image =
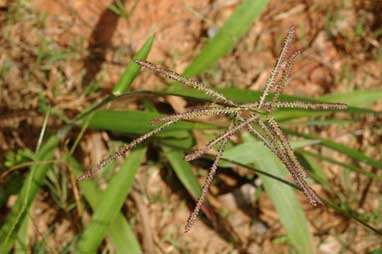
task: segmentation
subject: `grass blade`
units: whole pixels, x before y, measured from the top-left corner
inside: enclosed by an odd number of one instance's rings
[[[148,132],[154,130],[158,126],[151,126],[150,123],[151,121],[160,117],[161,115],[157,113],[145,111],[97,111],[92,118],[89,123],[90,128],[104,129],[113,131],[136,134],[140,134]],[[211,129],[216,128],[214,125],[198,123],[186,122],[180,122],[174,124],[163,131],[162,133],[171,132],[181,130],[204,129]]]
[[[101,243],[107,230],[118,214],[128,194],[131,189],[137,172],[144,157],[146,151],[146,147],[139,146],[131,152],[120,169],[112,179],[109,184],[98,203],[99,204],[96,209],[89,224],[86,228],[78,243],[76,253],[96,253],[97,248]]]
[[[340,102],[357,107],[364,107],[369,106],[373,104],[382,97],[382,89],[370,89],[366,90],[358,90],[350,92],[332,94],[321,96],[320,99],[326,102]]]
[[[266,192],[270,197],[279,215],[280,220],[287,232],[289,238],[299,253],[314,253],[314,247],[312,242],[312,238],[304,212],[298,200],[292,187],[281,183],[277,180],[271,178],[260,174],[259,176],[264,184]],[[249,164],[254,163],[257,168],[266,172],[284,179],[288,176],[287,171],[277,157],[263,145],[259,145],[256,150],[251,150],[252,153],[247,153],[245,162]],[[242,162],[243,156],[241,153],[240,145],[226,151],[224,158],[235,161]],[[247,134],[245,137],[246,142],[244,144],[252,143],[256,142]]]
[[[122,94],[126,91],[133,82],[138,74],[141,67],[132,60],[129,63],[124,72],[117,83],[114,87],[111,95],[107,97],[100,102],[95,103],[91,105],[85,110],[81,113],[77,115],[73,122],[77,122],[86,116],[100,108],[104,105],[118,98]],[[132,59],[146,59],[151,49],[151,47],[155,38],[155,35],[148,38],[142,48],[137,53]]]
[[[251,142],[246,142],[235,146],[235,160],[243,164],[250,164],[254,162],[253,160],[254,152],[255,150],[256,152],[256,157],[260,158],[266,155],[265,150],[261,148],[263,148],[264,147],[262,142],[258,141],[255,141]],[[290,142],[293,149],[295,149],[303,147],[312,145],[317,143],[317,141],[313,140],[306,140],[302,141],[298,141]],[[233,165],[225,162],[220,163],[224,166],[231,166]],[[225,154],[229,154],[231,153],[227,150]],[[228,157],[224,156],[222,156],[226,159],[230,159]]]
[[[273,179],[260,175],[261,180],[263,181],[266,192],[270,197],[279,215],[280,220],[287,232],[289,238],[299,253],[315,253],[312,241],[312,236],[309,230],[308,223],[303,210],[295,195],[293,188],[279,183]],[[274,156],[270,151],[266,150],[266,156],[255,161],[255,165],[259,168],[280,177],[287,178],[288,174],[285,168],[280,162],[275,160]]]
[[[310,139],[314,139],[319,141],[319,144],[339,152],[344,154],[354,159],[367,164],[378,169],[382,169],[382,162],[375,160],[374,159],[367,156],[361,152],[346,146],[333,141],[321,138],[319,136],[311,134],[304,134],[284,129],[283,130],[287,133],[293,135]]]
[[[116,249],[117,253],[134,254],[138,254],[142,253],[139,243],[135,236],[133,231],[123,215],[119,212],[111,223],[107,231],[110,241]],[[103,193],[99,190],[94,181],[80,181],[79,184],[81,192],[89,203],[93,210],[95,212],[100,204],[99,200],[103,198],[102,197]],[[67,157],[68,164],[75,177],[79,177],[83,171],[79,163],[72,157]]]
[[[44,163],[42,164],[37,164],[32,166],[30,172],[27,177],[19,194],[17,200],[5,220],[0,231],[0,237],[1,241],[0,246],[0,253],[8,253],[12,246],[22,222],[30,207],[47,173],[51,166],[52,165]],[[55,150],[56,150],[58,143],[58,137],[53,136],[40,148],[35,157],[35,162],[45,161],[49,161],[53,159]]]
[[[317,182],[326,190],[330,190],[330,186],[329,181],[325,174],[325,173],[317,162],[317,161],[310,157],[306,154],[304,152],[306,151],[303,151],[302,154],[302,164],[304,168],[306,168],[310,169],[310,176]]]
[[[368,177],[372,178],[376,180],[381,180],[382,178],[382,177],[367,171],[361,168],[356,167],[351,164],[344,163],[337,160],[333,158],[321,155],[322,154],[306,151],[301,151],[301,153],[305,158],[309,157],[310,158],[316,158],[320,160],[321,161],[326,161],[326,162],[340,166],[347,170],[355,172],[359,174],[362,174]]]
[[[117,83],[114,87],[112,93],[112,94],[117,96],[125,92],[133,82],[138,74],[141,67],[132,60],[131,60]],[[148,38],[143,46],[136,54],[133,58],[134,60],[137,59],[146,59],[150,51],[155,38],[155,35],[153,35]]]
[[[14,247],[16,253],[28,253],[28,249],[29,243],[28,235],[29,221],[30,217],[28,216],[24,216],[23,220],[18,232],[17,236],[17,240]]]
[[[180,180],[187,190],[195,200],[201,195],[201,188],[197,178],[196,177],[193,172],[190,164],[184,160],[184,152],[177,149],[171,148],[167,146],[162,146],[164,154],[169,161],[173,169]]]
[[[207,44],[200,52],[186,69],[184,72],[185,76],[191,77],[199,74],[206,70],[220,58],[233,49],[233,48],[238,41],[248,30],[257,17],[258,17],[265,7],[268,1],[266,0],[246,0],[237,7],[233,13],[224,24],[222,28],[218,32]]]
[[[232,101],[243,103],[254,103],[260,98],[261,93],[258,91],[236,88],[222,88],[216,90]],[[275,111],[271,114],[276,118],[281,119],[297,118],[301,117],[314,116],[327,114],[336,110],[318,111],[314,111],[299,109],[280,109]],[[208,101],[212,101],[206,95],[199,91],[196,91],[178,86],[172,86],[165,90],[167,94],[185,97],[187,98]],[[348,103],[349,107],[345,112],[358,114],[371,113],[376,113],[378,112],[369,109],[359,108],[363,106],[367,106],[376,102],[378,98],[371,96],[369,99],[368,103],[355,100]],[[292,96],[280,95],[280,102],[294,101],[313,102],[335,102],[331,97],[328,98],[324,96],[314,99]],[[357,96],[356,92],[352,93],[345,93],[337,94],[336,96],[343,98],[347,96]],[[382,89],[376,89],[374,92],[382,97]],[[364,91],[357,91],[361,94],[364,94]],[[341,99],[337,102],[344,102],[344,99]]]
[[[36,149],[35,151],[37,152],[40,148],[41,144],[42,144],[46,129],[50,113],[50,110],[48,110],[45,116],[44,120],[40,133],[37,144]]]

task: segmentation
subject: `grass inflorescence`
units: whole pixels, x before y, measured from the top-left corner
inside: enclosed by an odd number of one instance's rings
[[[112,161],[127,154],[132,149],[152,136],[175,123],[181,120],[186,120],[207,115],[226,115],[231,118],[231,125],[222,134],[211,141],[203,147],[185,156],[186,161],[194,160],[200,157],[213,148],[215,145],[220,144],[219,148],[206,180],[202,189],[202,193],[193,212],[191,214],[185,227],[185,232],[189,231],[200,209],[210,184],[211,184],[226,144],[230,137],[236,134],[243,129],[247,129],[252,134],[277,156],[290,173],[298,187],[302,190],[309,202],[314,206],[323,204],[319,197],[307,183],[305,179],[307,175],[297,159],[286,136],[281,129],[276,121],[272,118],[270,114],[274,109],[283,108],[298,108],[308,110],[343,110],[347,109],[347,105],[342,103],[328,103],[295,101],[285,102],[279,102],[278,98],[288,84],[293,64],[300,52],[296,51],[291,52],[291,45],[295,36],[295,31],[292,26],[289,31],[277,61],[265,85],[265,87],[259,99],[255,103],[249,104],[242,104],[233,101],[227,98],[222,94],[204,85],[196,80],[187,78],[173,71],[164,69],[144,60],[134,60],[137,64],[165,78],[181,83],[187,88],[193,88],[201,91],[214,100],[214,103],[202,108],[190,108],[185,112],[177,114],[171,114],[152,121],[152,124],[162,124],[157,128],[135,139],[127,145],[122,147],[115,153],[103,160],[94,167],[78,179],[81,180],[91,177]],[[266,121],[262,120],[261,116],[265,116]],[[272,91],[274,96],[269,96]]]

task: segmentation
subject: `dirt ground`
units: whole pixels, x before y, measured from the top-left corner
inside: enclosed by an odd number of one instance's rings
[[[52,131],[94,102],[99,101],[110,93],[129,60],[150,34],[157,34],[148,60],[181,72],[186,67],[204,44],[206,38],[213,36],[240,1],[236,0],[195,0],[191,1],[171,0],[157,0],[125,1],[126,16],[119,17],[107,8],[113,1],[55,0],[36,0],[19,7],[17,23],[10,20],[7,13],[15,3],[0,0],[1,41],[0,46],[1,81],[0,98],[0,147],[2,155],[11,150],[35,147],[44,116],[41,109],[47,104],[52,106],[55,112],[48,125]],[[378,1],[272,1],[230,55],[222,58],[216,66],[203,77],[211,86],[220,87],[238,86],[255,90],[262,88],[272,68],[277,56],[281,40],[292,24],[297,30],[297,47],[305,50],[297,62],[287,94],[314,98],[324,94],[381,88],[382,82],[382,4]],[[276,212],[266,193],[260,192],[257,199],[252,200],[258,190],[251,185],[241,183],[236,179],[224,174],[220,178],[230,191],[223,191],[216,186],[211,188],[211,203],[226,210],[226,220],[240,240],[240,248],[200,220],[187,235],[182,232],[190,208],[174,174],[164,177],[157,165],[143,164],[132,194],[126,202],[124,211],[132,223],[144,250],[156,253],[295,253],[286,238]],[[318,246],[318,253],[366,253],[377,248],[381,241],[361,225],[331,211],[313,208],[299,195],[314,234],[314,241]],[[65,199],[61,208],[52,198],[52,194],[42,191],[33,205],[33,224],[29,230],[32,242],[44,238],[48,251],[63,247],[77,232],[70,216],[66,215]],[[364,116],[356,124],[343,127],[326,126],[298,128],[309,133],[315,133],[361,151],[373,158],[381,160],[380,130],[376,116]],[[85,166],[99,161],[107,151],[108,132],[88,131],[80,144]],[[380,206],[381,184],[375,181],[368,184],[368,179],[358,175],[352,175],[356,192],[361,193],[367,188],[365,199],[358,207],[359,211],[374,211]],[[148,72],[143,72],[134,83],[132,89],[155,89],[165,85],[161,80]],[[340,167],[321,163],[335,189],[339,191],[346,189]],[[165,97],[175,110],[181,110],[188,103],[183,99]],[[115,108],[133,109],[138,106],[130,100],[108,106]],[[239,206],[240,202],[249,203],[253,210],[245,211]],[[321,154],[342,158],[323,148]],[[382,111],[382,101],[370,108]],[[40,60],[50,61],[46,68],[38,64]],[[245,200],[235,200],[235,193],[241,193]],[[16,197],[12,196],[6,202],[10,206]],[[60,56],[67,58],[65,63],[59,61]],[[361,130],[359,135],[351,135]]]

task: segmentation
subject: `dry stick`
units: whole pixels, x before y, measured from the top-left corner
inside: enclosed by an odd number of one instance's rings
[[[199,212],[204,201],[205,197],[208,192],[209,187],[211,184],[216,173],[218,166],[218,164],[221,158],[224,151],[225,146],[228,140],[228,138],[224,138],[221,143],[217,154],[213,164],[204,183],[202,190],[202,192],[193,211],[190,215],[185,226],[185,233],[189,232],[194,223],[195,220]]]
[[[344,110],[348,108],[348,105],[343,103],[330,103],[310,102],[295,101],[291,101],[289,102],[278,102],[273,105],[276,108],[298,108],[310,110]]]
[[[297,184],[303,191],[305,195],[308,199],[311,204],[311,205],[316,206],[319,204],[323,204],[319,197],[318,196],[315,192],[306,182],[302,176],[301,178],[301,172],[297,171],[296,168],[297,168],[299,164],[294,163],[292,158],[289,155],[287,151],[285,151],[285,156],[281,157],[282,158],[279,157],[290,172],[292,176]],[[269,119],[268,121],[272,134],[276,136],[283,136],[286,138],[283,134],[279,128],[277,124],[273,119]]]
[[[202,116],[205,115],[214,115],[229,114],[233,114],[239,111],[244,109],[240,108],[220,107],[206,107],[202,108],[199,108],[189,109],[186,111],[181,113],[173,114],[156,119],[150,122],[153,125],[157,124],[161,122],[166,122],[174,120],[178,120],[189,119]]]
[[[163,69],[147,61],[141,60],[135,60],[136,63],[147,69],[152,71],[157,74],[161,76],[181,83],[185,85],[186,87],[195,88],[202,91],[206,93],[206,95],[211,97],[225,104],[232,106],[238,106],[234,102],[228,99],[223,95],[209,88],[203,84],[195,80],[187,78],[173,71],[169,70]]]
[[[259,103],[259,108],[261,109],[270,90],[273,86],[275,84],[275,80],[279,73],[280,69],[291,43],[293,40],[295,36],[295,31],[293,27],[291,27],[288,32],[288,34],[285,40],[285,42],[278,59],[276,63],[266,84],[263,92],[260,98]]]
[[[198,158],[208,151],[209,150],[215,145],[225,139],[227,139],[233,135],[247,125],[253,122],[257,117],[258,116],[253,115],[253,116],[249,118],[240,124],[235,126],[223,134],[211,141],[206,145],[202,148],[193,152],[193,153],[186,155],[185,158],[186,161],[190,161]]]
[[[123,157],[126,153],[132,149],[137,145],[141,143],[150,137],[158,133],[164,129],[165,128],[176,122],[178,120],[174,120],[165,123],[161,126],[135,139],[127,145],[123,146],[115,153],[107,157],[97,164],[95,167],[88,171],[83,174],[82,176],[78,177],[78,180],[83,180],[92,177],[107,165],[118,158]]]

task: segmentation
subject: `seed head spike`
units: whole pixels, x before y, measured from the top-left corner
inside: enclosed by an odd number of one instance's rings
[[[284,61],[285,56],[286,56],[289,49],[290,45],[294,39],[295,35],[295,32],[294,27],[290,27],[288,34],[285,40],[284,45],[279,56],[277,61],[266,84],[263,92],[259,100],[259,106],[257,106],[261,109],[266,98],[275,83],[277,77],[280,71],[281,66]]]
[[[311,204],[311,205],[316,206],[323,203],[318,196],[310,186],[306,182],[304,178],[304,173],[301,168],[301,166],[297,160],[297,159],[294,160],[285,148],[285,146],[289,145],[288,141],[285,142],[286,137],[285,137],[275,121],[271,117],[268,122],[271,132],[276,136],[282,139],[281,142],[284,148],[285,154],[281,157],[279,157],[282,161],[291,174],[295,181],[299,188],[300,187]]]
[[[211,184],[216,173],[218,166],[220,160],[224,151],[225,146],[228,140],[229,139],[223,139],[221,144],[220,145],[219,149],[214,161],[213,165],[212,165],[207,177],[202,188],[202,192],[193,211],[190,215],[185,226],[185,233],[189,232],[201,208],[204,201],[205,197],[208,192],[209,187]]]
[[[278,102],[274,104],[275,109],[276,108],[299,108],[309,110],[346,110],[348,107],[348,105],[343,103],[329,103],[313,102],[293,101],[289,101],[287,102]]]
[[[96,174],[107,165],[118,158],[122,157],[129,151],[150,137],[158,133],[167,127],[176,122],[176,120],[174,120],[165,123],[159,127],[133,140],[133,141],[126,145],[121,147],[117,152],[107,157],[97,164],[95,167],[88,171],[78,178],[79,181],[92,177]]]
[[[135,60],[136,63],[147,69],[148,69],[161,76],[181,83],[185,86],[190,88],[194,88],[202,91],[208,96],[227,105],[232,106],[236,106],[236,104],[232,101],[228,99],[223,95],[195,80],[187,78],[173,71],[163,69],[147,61],[141,60]]]
[[[250,133],[251,133],[258,139],[267,147],[270,149],[272,149],[271,145],[270,144],[263,135],[258,132],[252,125],[253,124],[247,124],[246,127]],[[242,117],[238,114],[237,117],[239,121],[243,123],[246,119]],[[260,120],[259,117],[256,117],[255,121],[258,122]],[[251,117],[254,115],[252,114],[249,116]]]
[[[166,122],[174,120],[180,120],[189,119],[206,115],[212,115],[233,114],[239,112],[237,111],[244,110],[240,108],[220,107],[205,107],[203,108],[197,108],[189,109],[184,112],[175,114],[168,115],[157,119],[155,119],[150,123],[153,125],[157,124],[161,122]]]
[[[271,110],[274,103],[276,103],[280,95],[280,94],[284,89],[285,88],[289,81],[290,73],[292,69],[294,63],[296,59],[301,53],[300,51],[295,51],[288,59],[286,62],[285,67],[282,74],[281,80],[276,84],[273,99],[272,97],[272,102],[270,106],[270,110]]]
[[[275,120],[271,117],[268,120],[269,125],[274,131],[280,141],[282,146],[283,146],[285,152],[290,159],[292,163],[296,168],[298,171],[298,176],[302,178],[306,178],[307,177],[306,172],[300,164],[295,156],[291,146],[288,140],[280,128]]]
[[[129,144],[121,148],[114,154],[106,158],[99,163],[92,169],[79,178],[79,180],[85,179],[92,176],[112,161],[125,155],[138,144],[161,131],[161,130],[182,119],[189,119],[205,115],[235,115],[234,123],[222,135],[211,141],[204,147],[192,153],[185,156],[185,160],[191,160],[199,157],[210,149],[216,144],[221,142],[218,153],[203,186],[203,190],[194,210],[191,214],[185,227],[185,232],[189,231],[200,210],[206,194],[216,172],[218,164],[224,150],[226,143],[230,137],[243,128],[246,128],[258,139],[278,157],[290,173],[297,185],[304,193],[312,205],[323,204],[318,196],[305,180],[305,172],[294,154],[286,137],[274,119],[270,118],[266,124],[259,118],[260,113],[264,113],[267,117],[273,108],[300,108],[310,110],[340,110],[348,108],[346,104],[338,103],[303,102],[299,101],[282,102],[278,102],[279,97],[288,82],[293,64],[299,52],[289,53],[290,46],[295,36],[295,32],[293,27],[291,27],[286,38],[278,59],[266,84],[263,92],[257,102],[246,104],[240,104],[228,99],[223,95],[195,80],[186,78],[175,72],[158,67],[149,62],[141,60],[135,60],[137,64],[152,71],[161,76],[182,83],[185,87],[194,88],[202,91],[223,106],[198,108],[192,109],[179,114],[173,114],[153,120],[152,124],[163,123],[159,128],[145,134],[134,140]],[[274,95],[271,101],[267,101],[267,96],[273,89]],[[281,72],[281,78],[279,78]]]
[[[250,124],[258,117],[257,115],[253,115],[253,116],[249,118],[240,124],[233,127],[220,136],[209,142],[207,145],[200,149],[192,153],[185,156],[185,161],[190,161],[198,158],[208,151],[209,150],[213,148],[213,146],[225,139],[227,139],[233,135],[238,131]]]

